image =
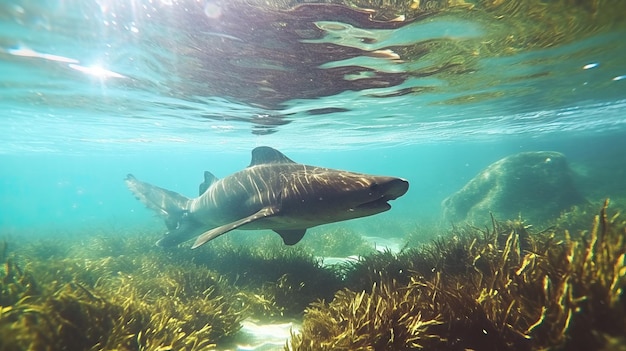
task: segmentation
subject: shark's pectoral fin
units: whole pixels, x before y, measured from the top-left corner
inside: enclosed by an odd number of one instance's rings
[[[271,207],[265,207],[252,215],[227,224],[210,230],[205,232],[199,236],[193,244],[192,249],[194,249],[219,236],[237,228],[257,220],[272,216],[278,213],[278,209]]]
[[[284,242],[284,244],[289,245],[294,245],[300,241],[306,233],[306,229],[298,229],[294,230],[273,230],[281,236]]]

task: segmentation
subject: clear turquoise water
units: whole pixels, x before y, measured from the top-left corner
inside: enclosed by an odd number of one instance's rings
[[[122,181],[127,174],[191,197],[195,195],[205,169],[222,178],[249,165],[251,149],[264,144],[279,149],[297,162],[360,172],[404,177],[411,183],[408,194],[392,202],[392,210],[372,217],[332,224],[400,246],[398,237],[425,224],[442,224],[441,203],[491,163],[520,151],[557,150],[567,156],[583,196],[593,202],[608,197],[626,204],[626,22],[619,14],[604,22],[585,1],[566,2],[569,9],[580,5],[587,17],[575,18],[566,10],[552,15],[555,32],[533,33],[536,17],[521,22],[509,16],[462,7],[439,12],[420,12],[418,18],[406,16],[404,21],[389,21],[388,10],[383,17],[354,9],[326,6],[293,7],[297,2],[277,1],[273,8],[262,1],[130,0],[0,0],[0,238],[13,244],[24,238],[80,238],[94,233],[140,235],[165,232],[164,223],[132,196]],[[287,327],[261,330],[251,346],[240,337],[237,349],[275,350],[290,336]],[[570,24],[565,31],[558,29],[560,20]],[[527,1],[546,6],[559,2]],[[327,226],[308,231],[313,236]],[[493,1],[474,1],[477,7]],[[446,3],[422,0],[421,4]],[[607,2],[589,2],[607,7]]]
[[[582,174],[609,178],[585,189],[588,198],[625,197],[626,191],[619,179],[626,167],[626,47],[624,23],[609,23],[606,28],[545,49],[520,47],[516,52],[494,52],[455,58],[469,62],[462,73],[447,69],[428,74],[423,73],[446,62],[446,55],[412,55],[402,50],[436,41],[471,46],[488,36],[491,27],[465,13],[445,13],[402,24],[364,24],[360,16],[337,16],[338,9],[308,17],[296,12],[280,13],[266,8],[212,3],[182,2],[52,0],[48,1],[2,1],[0,9],[0,231],[12,236],[36,233],[47,235],[84,228],[161,228],[162,224],[127,191],[122,180],[129,171],[142,179],[192,197],[205,169],[223,177],[248,165],[251,149],[262,144],[275,147],[301,163],[403,177],[412,183],[407,195],[393,202],[393,210],[377,216],[343,224],[366,229],[378,222],[401,230],[424,221],[439,221],[441,201],[495,160],[521,151],[546,150],[562,151]],[[375,55],[375,50],[393,50],[399,57]],[[332,55],[328,48],[336,48],[340,54]]]

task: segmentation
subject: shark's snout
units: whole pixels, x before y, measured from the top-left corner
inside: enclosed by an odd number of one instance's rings
[[[391,208],[391,205],[387,202],[402,196],[408,191],[409,183],[405,179],[390,177],[379,177],[371,184],[369,189],[371,198],[366,202],[359,204],[355,209],[370,211],[376,213],[385,211]]]
[[[385,181],[381,182],[377,182],[378,186],[382,188],[381,191],[385,200],[393,200],[398,198],[404,195],[408,191],[409,185],[408,181],[400,178],[394,178],[390,177],[385,179]]]

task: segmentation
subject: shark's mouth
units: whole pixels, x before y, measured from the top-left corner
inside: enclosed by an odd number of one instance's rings
[[[356,210],[368,210],[385,211],[391,208],[391,206],[388,202],[389,198],[385,197],[387,196],[383,196],[379,198],[379,199],[361,204],[355,207]]]
[[[408,182],[402,179],[396,178],[390,178],[391,180],[372,185],[380,192],[381,196],[375,200],[363,203],[355,207],[354,210],[368,211],[369,212],[376,213],[389,210],[391,206],[388,201],[396,199],[406,193],[408,189]]]

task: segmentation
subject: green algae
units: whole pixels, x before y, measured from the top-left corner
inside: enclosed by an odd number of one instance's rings
[[[1,248],[6,270],[0,276],[2,282],[0,300],[0,349],[88,350],[93,349],[197,350],[214,349],[218,343],[226,343],[239,331],[243,319],[249,317],[268,319],[300,315],[308,304],[320,298],[330,298],[339,287],[340,280],[332,270],[323,268],[321,261],[303,249],[283,247],[277,248],[271,240],[254,247],[234,245],[226,241],[202,250],[189,250],[188,246],[168,251],[148,244],[155,240],[131,233],[124,235],[86,237],[81,242],[45,240],[21,245],[20,250],[10,253],[6,241]]]
[[[593,219],[591,228],[574,237],[568,230],[556,232],[553,228],[535,233],[520,220],[499,223],[494,220],[492,228],[455,228],[450,235],[423,247],[396,254],[385,252],[364,258],[347,271],[348,289],[338,291],[331,302],[318,301],[307,308],[302,328],[286,346],[285,350],[420,350],[536,350],[557,349],[578,350],[599,349],[621,342],[626,328],[626,311],[623,290],[626,286],[626,222],[617,214],[608,216],[608,200]]]
[[[194,262],[206,267],[210,267],[226,277],[234,285],[242,290],[240,297],[252,309],[260,308],[259,312],[265,312],[259,316],[268,317],[299,316],[309,303],[321,298],[330,298],[340,285],[340,280],[332,270],[324,268],[320,259],[313,256],[308,251],[295,247],[286,247],[281,243],[278,247],[261,249],[257,247],[236,247],[216,249],[212,247],[194,256]]]
[[[291,342],[292,348],[300,350],[403,350],[409,348],[422,348],[430,338],[438,339],[438,336],[427,332],[429,327],[441,324],[439,320],[422,316],[431,312],[426,309],[421,298],[419,289],[407,289],[393,281],[387,284],[373,284],[369,292],[363,291],[359,293],[348,289],[343,289],[337,292],[332,302],[328,304],[321,301],[312,304],[307,310],[305,322],[301,334],[293,333]]]
[[[367,242],[359,233],[344,227],[338,227],[319,233],[306,234],[302,241],[305,249],[318,256],[327,257],[347,257],[353,255],[362,256],[374,253],[375,249],[372,244]]]
[[[86,259],[76,258],[66,258],[49,261],[32,261],[23,270],[10,260],[6,261],[6,269],[2,281],[2,290],[9,292],[10,300],[2,298],[2,308],[0,316],[0,349],[62,350],[119,349],[162,349],[199,350],[212,348],[216,342],[237,332],[243,316],[243,310],[229,301],[229,288],[224,288],[221,279],[197,266],[165,264],[156,257],[141,256],[133,259],[123,257]],[[120,262],[128,264],[133,268],[119,271]]]
[[[499,222],[494,219],[490,228],[456,227],[424,244],[412,246],[398,253],[389,251],[366,253],[357,261],[327,268],[313,253],[317,245],[286,247],[274,235],[260,236],[254,244],[238,245],[231,240],[217,240],[197,251],[183,247],[167,251],[152,245],[154,235],[139,236],[135,234],[88,237],[80,241],[43,241],[23,244],[16,250],[3,241],[0,252],[4,268],[0,274],[0,349],[15,350],[158,350],[210,350],[234,340],[245,317],[266,320],[303,317],[303,325],[287,343],[286,350],[409,350],[413,349],[552,350],[614,349],[625,342],[626,312],[623,290],[626,286],[626,221],[605,203],[598,214],[585,205],[563,214],[540,231],[518,219]],[[320,240],[332,246],[331,231]],[[424,233],[437,229],[420,227],[414,231]],[[344,248],[327,248],[328,252]]]

